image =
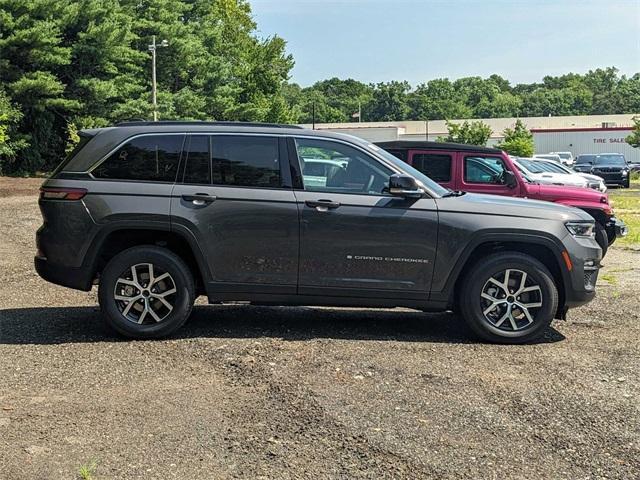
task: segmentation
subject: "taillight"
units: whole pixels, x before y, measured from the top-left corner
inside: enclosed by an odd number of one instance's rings
[[[40,198],[43,199],[71,200],[80,200],[87,194],[87,190],[83,188],[50,187],[40,187]]]

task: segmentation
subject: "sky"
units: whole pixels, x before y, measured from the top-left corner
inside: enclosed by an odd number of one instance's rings
[[[434,78],[501,75],[513,84],[540,81],[546,75],[557,75],[570,72],[584,73],[591,69],[615,66],[624,74],[631,75],[640,71],[640,0],[555,0],[449,0],[249,0],[260,36],[267,37],[275,34],[287,40],[287,51],[293,55],[295,62],[291,80],[303,86],[331,77],[352,78],[368,83],[407,79],[413,86]]]

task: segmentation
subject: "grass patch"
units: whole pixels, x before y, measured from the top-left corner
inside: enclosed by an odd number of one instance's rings
[[[78,471],[78,478],[82,480],[95,480],[94,476],[97,468],[97,461],[92,461],[89,463],[81,466]]]
[[[611,285],[617,285],[618,281],[617,282],[617,277],[611,273],[606,273],[601,275],[600,274],[600,279],[604,280],[605,281]]]
[[[621,219],[627,224],[629,231],[627,236],[616,240],[616,245],[640,247],[640,180],[635,180],[631,185],[630,189],[617,188],[608,190],[609,198],[613,203],[613,207],[617,217]]]

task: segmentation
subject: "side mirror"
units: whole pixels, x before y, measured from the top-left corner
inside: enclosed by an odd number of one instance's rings
[[[420,187],[415,178],[409,175],[397,174],[392,174],[389,179],[389,192],[391,195],[409,198],[421,198],[424,194],[424,190]]]
[[[518,184],[517,179],[515,175],[512,171],[505,170],[504,174],[504,178],[505,184],[508,188],[512,189],[517,187]]]

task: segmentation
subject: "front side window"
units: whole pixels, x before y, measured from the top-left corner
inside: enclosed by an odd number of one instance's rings
[[[144,181],[175,182],[183,143],[184,135],[145,135],[128,141],[112,154],[108,158],[92,171],[93,176],[100,179],[110,179]]]
[[[217,135],[212,137],[212,183],[216,185],[239,186],[270,188],[276,188],[281,187],[279,158],[278,137],[249,136]]]
[[[446,154],[430,154],[418,153],[413,155],[413,161],[412,163],[415,168],[426,175],[434,181],[444,183],[451,181],[451,167],[452,163],[451,156]]]
[[[504,185],[506,168],[502,159],[497,157],[489,157],[472,156],[464,158],[464,181],[467,183],[476,183],[485,184]]]
[[[393,172],[388,168],[359,150],[344,144],[330,141],[301,138],[295,140],[303,177],[304,190],[310,191],[375,195],[382,195],[384,190],[388,185],[389,177]]]

